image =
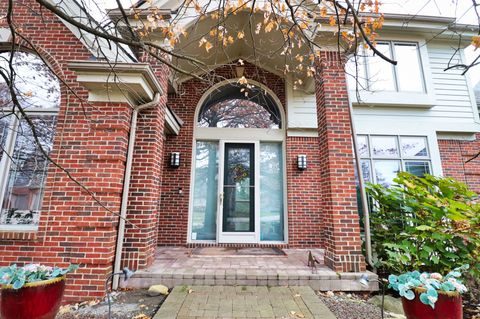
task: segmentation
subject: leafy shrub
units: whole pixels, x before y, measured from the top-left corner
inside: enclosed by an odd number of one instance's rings
[[[367,191],[374,201],[371,217],[372,240],[376,266],[390,273],[402,273],[415,270],[428,272],[445,273],[461,265],[469,264],[471,273],[478,276],[480,272],[480,206],[477,194],[469,190],[467,186],[450,178],[444,178],[427,175],[422,178],[405,172],[400,172],[395,180],[397,184],[388,188],[378,185],[368,184]]]

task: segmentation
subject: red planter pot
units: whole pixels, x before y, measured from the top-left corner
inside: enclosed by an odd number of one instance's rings
[[[1,290],[0,305],[0,318],[5,319],[54,319],[60,307],[65,287],[65,276],[48,280],[26,284],[21,288],[16,290],[10,286],[3,286]]]
[[[422,303],[419,298],[419,294],[415,292],[415,299],[411,300],[408,300],[402,297],[402,305],[407,319],[463,319],[462,303],[462,299],[460,295],[448,295],[444,293],[439,293],[437,303],[436,301],[434,310],[431,306]]]

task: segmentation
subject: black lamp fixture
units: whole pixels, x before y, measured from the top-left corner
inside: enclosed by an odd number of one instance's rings
[[[305,170],[307,167],[307,155],[303,154],[299,154],[301,155],[297,155],[297,166],[299,170]]]
[[[172,152],[170,156],[170,166],[174,168],[178,168],[180,165],[180,152]]]

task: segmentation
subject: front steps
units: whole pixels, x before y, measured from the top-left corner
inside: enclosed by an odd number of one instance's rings
[[[191,256],[191,249],[178,247],[163,247],[158,249],[154,264],[146,269],[137,271],[134,276],[125,282],[121,283],[122,288],[146,288],[155,284],[162,284],[170,288],[183,285],[195,285],[218,286],[230,285],[235,286],[308,286],[315,290],[326,291],[371,291],[378,290],[377,275],[371,272],[359,273],[337,273],[322,264],[313,270],[307,266],[307,258],[308,250],[298,249],[285,249],[287,256]],[[369,287],[363,285],[358,282],[362,275],[367,275],[369,279]],[[312,250],[312,253],[323,263],[323,250]]]

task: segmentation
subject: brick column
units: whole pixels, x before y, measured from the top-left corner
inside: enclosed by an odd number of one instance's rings
[[[334,270],[346,272],[365,270],[365,264],[361,249],[359,218],[357,210],[353,153],[351,139],[351,126],[349,118],[349,109],[348,94],[344,70],[344,63],[343,56],[337,52],[322,51],[316,63],[316,97],[320,155],[321,209],[324,221],[325,243],[325,263]]]
[[[111,272],[114,255],[117,223],[121,199],[125,157],[129,125],[130,107],[124,103],[109,103],[93,102],[82,106],[75,97],[70,96],[64,108],[63,102],[58,118],[57,131],[52,157],[78,181],[91,192],[94,196],[86,192],[68,177],[65,172],[50,164],[42,207],[40,222],[36,240],[31,242],[17,242],[20,247],[20,253],[16,252],[19,262],[38,262],[50,265],[65,266],[69,263],[79,264],[80,268],[74,273],[69,275],[65,300],[80,300],[103,297],[106,276]],[[0,242],[0,247],[9,243]],[[5,253],[0,248],[0,256]],[[89,114],[87,119],[84,114]]]
[[[125,239],[123,249],[123,263],[122,267],[127,266],[132,269],[139,269],[147,267],[153,262],[157,245],[162,173],[163,169],[163,152],[165,137],[164,130],[165,114],[167,98],[168,68],[164,65],[160,64],[155,61],[150,61],[163,90],[159,103],[156,107],[142,111],[138,116],[137,131],[133,159],[129,198],[127,213],[127,218],[130,223],[126,223]]]

